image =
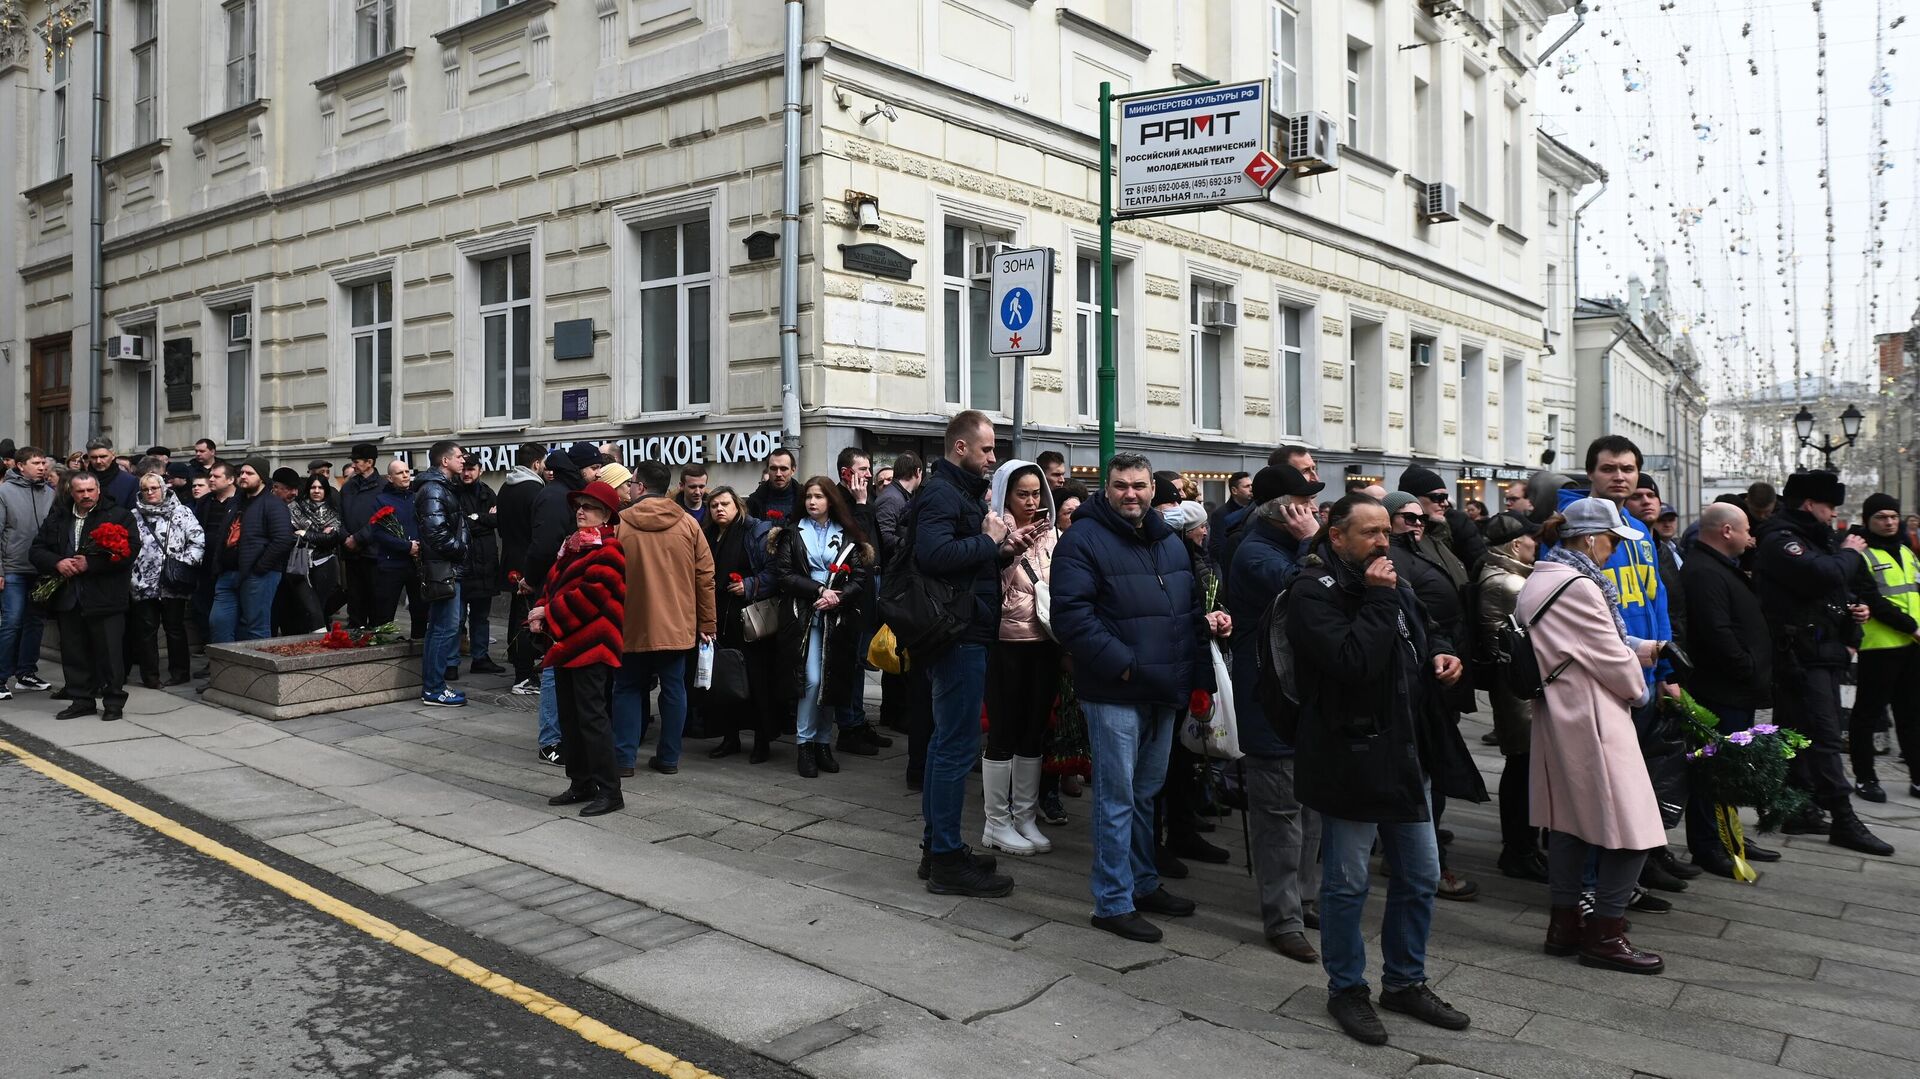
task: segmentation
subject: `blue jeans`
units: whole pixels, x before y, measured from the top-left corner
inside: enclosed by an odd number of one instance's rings
[[[438,695],[447,689],[446,672],[449,667],[457,666],[459,635],[464,610],[460,596],[460,584],[455,581],[453,597],[429,603],[426,635],[423,644],[423,695],[430,696]]]
[[[1320,891],[1321,951],[1331,993],[1365,985],[1366,954],[1361,921],[1370,886],[1369,857],[1377,833],[1391,872],[1381,933],[1383,989],[1396,990],[1426,982],[1425,958],[1440,870],[1437,839],[1432,821],[1391,824],[1352,821],[1323,815],[1322,832],[1323,875]]]
[[[962,849],[961,822],[968,781],[981,748],[981,713],[985,687],[986,646],[966,642],[956,646],[928,667],[932,685],[932,732],[928,742],[922,795],[923,845],[933,855],[947,854]]]
[[[5,574],[5,587],[0,592],[0,688],[4,688],[8,678],[16,676],[36,676],[43,632],[43,617],[31,600],[31,592],[38,579],[37,575],[28,573]]]
[[[493,596],[482,596],[470,598],[463,596],[469,648],[468,652],[472,661],[490,660],[491,630],[490,616]]]
[[[661,725],[655,754],[664,765],[678,765],[681,754],[681,743],[687,708],[685,673],[689,651],[657,651],[625,654],[613,680],[612,721],[615,749],[621,768],[635,768],[639,746],[645,735],[649,714],[647,695],[650,683],[657,677],[660,684]]]
[[[543,667],[538,672],[540,690],[538,711],[539,733],[539,744],[543,747],[560,745],[561,735],[555,671],[550,667]]]
[[[1135,898],[1150,895],[1160,887],[1154,855],[1154,800],[1164,784],[1177,712],[1172,706],[1094,702],[1081,698],[1093,761],[1093,855],[1090,882],[1097,917],[1113,917],[1135,910]]]
[[[818,700],[823,674],[824,646],[824,620],[816,616],[809,637],[805,668],[806,683],[795,707],[796,732],[795,739],[797,746],[815,742],[826,744],[829,740],[829,734],[821,729],[821,707]],[[841,726],[856,725],[845,723],[845,709],[836,709],[840,712]]]
[[[209,616],[210,640],[215,643],[266,639],[271,636],[273,604],[282,575],[277,570],[251,576],[235,571],[223,571],[218,576],[215,587],[214,604]]]

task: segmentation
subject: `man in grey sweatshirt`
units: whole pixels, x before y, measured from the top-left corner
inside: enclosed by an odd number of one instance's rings
[[[39,577],[29,560],[30,546],[57,498],[54,486],[49,480],[51,463],[42,450],[26,446],[16,452],[16,464],[0,481],[0,700],[11,699],[10,681],[22,690],[45,690],[51,687],[37,676],[43,623],[40,612],[31,601],[31,593]]]

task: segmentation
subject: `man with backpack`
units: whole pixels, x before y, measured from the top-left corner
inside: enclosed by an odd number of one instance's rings
[[[1233,637],[1233,691],[1242,758],[1251,862],[1259,892],[1264,932],[1270,946],[1283,956],[1306,964],[1320,961],[1304,931],[1320,927],[1317,906],[1319,817],[1301,806],[1295,795],[1294,750],[1268,722],[1264,708],[1274,697],[1260,691],[1260,648],[1268,639],[1267,613],[1275,607],[1319,531],[1313,516],[1313,501],[1325,484],[1309,481],[1292,465],[1264,467],[1253,480],[1250,522],[1236,553],[1226,592],[1227,613],[1242,630]]]

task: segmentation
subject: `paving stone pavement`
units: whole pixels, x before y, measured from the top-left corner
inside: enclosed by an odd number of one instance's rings
[[[1264,944],[1237,815],[1221,818],[1210,839],[1233,853],[1230,865],[1190,863],[1191,876],[1169,886],[1201,904],[1194,918],[1163,921],[1164,941],[1131,944],[1089,928],[1087,799],[1067,799],[1070,825],[1048,830],[1056,851],[1033,859],[1002,858],[1018,887],[1001,901],[932,896],[915,877],[920,801],[903,786],[904,739],[875,759],[841,754],[841,774],[802,780],[784,742],[765,765],[705,757],[713,742],[689,739],[680,774],[628,780],[625,811],[588,821],[544,805],[565,777],[536,759],[531,699],[506,696],[503,679],[467,679],[474,704],[458,711],[395,703],[270,724],[176,695],[136,689],[123,723],[52,722],[53,701],[20,693],[1,719],[371,891],[387,895],[823,1079],[1038,1076],[1403,1076],[1409,1079],[1597,1079],[1820,1076],[1873,1079],[1920,1076],[1920,801],[1904,796],[1859,811],[1900,853],[1882,861],[1837,850],[1818,837],[1770,837],[1786,856],[1751,887],[1705,877],[1676,897],[1672,915],[1634,915],[1634,940],[1667,956],[1668,974],[1650,979],[1600,972],[1541,954],[1545,887],[1499,876],[1495,807],[1450,803],[1451,866],[1482,885],[1477,902],[1440,904],[1428,956],[1435,989],[1475,1018],[1467,1032],[1442,1032],[1387,1013],[1391,1045],[1365,1048],[1343,1037],[1325,1013],[1324,972],[1280,958]],[[1493,787],[1502,762],[1478,741],[1485,721],[1469,716],[1462,727]],[[1384,888],[1375,888],[1368,919],[1377,928]],[[975,793],[967,828],[980,828]]]

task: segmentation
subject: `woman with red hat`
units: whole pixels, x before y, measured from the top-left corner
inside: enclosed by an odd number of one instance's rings
[[[598,816],[624,807],[609,715],[609,687],[613,670],[620,665],[624,636],[625,565],[622,549],[610,524],[620,507],[620,497],[608,483],[597,481],[567,495],[577,529],[563,542],[540,595],[539,604],[527,613],[530,632],[551,634],[552,642],[543,664],[555,671],[561,733],[561,754],[571,786],[548,801],[556,806],[584,803],[580,816]]]

